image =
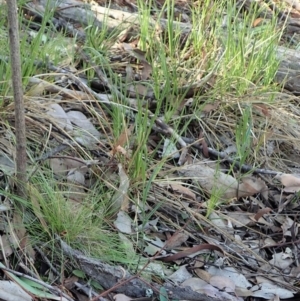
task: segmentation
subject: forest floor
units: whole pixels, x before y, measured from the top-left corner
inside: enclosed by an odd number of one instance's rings
[[[5,1],[0,2],[0,130],[1,208],[0,227],[0,266],[3,271],[0,299],[10,298],[65,300],[164,300],[270,300],[274,301],[299,297],[299,253],[300,129],[298,66],[300,4],[287,1],[187,1],[111,1],[109,5],[104,1],[97,2],[36,0],[19,2],[20,39],[26,120],[28,173],[27,199],[21,199],[15,193],[15,123]]]

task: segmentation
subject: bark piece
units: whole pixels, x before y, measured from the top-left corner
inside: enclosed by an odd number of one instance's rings
[[[112,292],[121,293],[134,298],[141,298],[146,296],[146,291],[155,289],[154,294],[157,296],[161,286],[153,283],[149,284],[143,281],[138,277],[134,278],[131,274],[121,267],[111,265],[104,263],[99,260],[90,258],[81,254],[79,251],[73,249],[59,238],[56,238],[60,241],[63,252],[68,256],[76,260],[79,264],[83,272],[92,279],[99,283],[103,288],[107,290],[125,281],[124,285],[117,286]],[[207,296],[204,294],[193,291],[190,287],[177,287],[167,284],[163,286],[167,291],[170,298],[174,299],[198,301],[215,301],[220,299]],[[224,299],[223,297],[222,301],[229,301],[229,299]]]

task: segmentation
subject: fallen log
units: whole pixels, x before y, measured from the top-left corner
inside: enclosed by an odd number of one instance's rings
[[[105,290],[113,291],[115,293],[121,293],[134,298],[144,298],[148,296],[150,301],[153,296],[158,297],[161,287],[165,288],[168,294],[169,300],[173,299],[197,301],[220,301],[220,297],[212,297],[205,294],[194,291],[189,287],[181,287],[168,284],[161,286],[155,283],[147,283],[146,281],[142,281],[138,276],[132,276],[129,272],[124,270],[122,267],[109,265],[99,260],[90,258],[73,249],[57,236],[57,238],[60,242],[63,252],[69,257],[75,259],[84,273],[92,279],[99,283]],[[222,301],[229,301],[231,300],[222,295]],[[237,300],[233,295],[233,300]],[[150,296],[149,293],[154,295]]]
[[[299,51],[280,46],[278,46],[276,50],[278,60],[280,61],[279,68],[276,74],[275,79],[276,82],[283,85],[285,89],[289,90],[292,94],[296,95],[300,95],[300,53]]]
[[[100,29],[104,26],[108,29],[108,32],[116,31],[120,32],[131,27],[131,29],[139,24],[139,17],[137,13],[130,13],[119,10],[105,8],[95,4],[92,5],[75,0],[57,1],[39,0],[26,3],[26,8],[39,13],[40,15],[44,14],[46,8],[55,11],[54,17],[73,34],[77,31],[71,27],[70,24],[81,25],[83,29],[92,24]],[[276,50],[278,59],[280,62],[278,70],[274,80],[295,95],[300,95],[300,53],[299,51],[280,46],[278,46]],[[191,25],[187,23],[183,23],[174,21],[174,26],[180,29],[183,35],[187,35],[191,30]],[[163,19],[158,22],[151,18],[149,21],[153,26],[161,26],[162,31],[166,28],[167,20]],[[83,40],[85,37],[84,30],[78,32],[77,36]],[[299,22],[292,19],[287,23],[293,26],[298,25]]]
[[[39,12],[42,16],[45,12],[45,9],[50,10],[48,9],[55,10],[54,17],[67,21],[77,26],[79,25],[85,28],[92,25],[99,28],[100,30],[104,27],[110,33],[116,31],[120,32],[130,27],[139,26],[140,18],[139,13],[129,13],[124,11],[102,7],[96,4],[88,4],[81,1],[75,0],[57,1],[39,0],[26,3],[25,6],[28,10]],[[191,25],[187,23],[183,23],[174,21],[174,28],[179,28],[182,34],[188,34],[191,29]],[[149,22],[151,26],[160,26],[164,30],[167,26],[167,19],[162,19],[158,22],[150,17]]]

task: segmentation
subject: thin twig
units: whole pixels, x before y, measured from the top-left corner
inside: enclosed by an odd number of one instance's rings
[[[93,297],[94,295],[94,297],[99,295],[100,294],[96,292],[91,288],[93,287],[91,287],[86,284],[82,284],[78,282],[74,282],[74,285],[83,292],[90,298],[92,294]]]
[[[209,154],[224,160],[229,163],[234,164],[236,168],[240,169],[245,172],[247,172],[252,171],[253,173],[262,174],[276,175],[280,172],[274,170],[262,169],[256,168],[252,166],[243,164],[242,165],[235,159],[230,158],[227,153],[220,151],[218,151],[208,146],[208,150]],[[196,140],[192,138],[182,137],[183,140],[187,143],[192,144],[193,147],[202,150],[202,146],[200,144],[196,143],[195,144]]]
[[[34,249],[38,252],[49,267],[53,273],[57,276],[61,276],[61,275],[58,270],[54,267],[50,261],[44,253],[39,247],[35,246],[34,245]]]
[[[21,262],[17,265],[20,267],[25,271],[26,271],[26,273],[30,274],[31,277],[38,279],[39,279],[41,278],[32,271],[22,262]]]
[[[39,157],[34,159],[36,162],[40,161],[44,161],[51,157],[52,157],[57,153],[67,149],[72,146],[75,145],[71,140],[69,144],[61,144],[56,147],[53,149],[52,149],[46,153]]]
[[[35,246],[34,249],[41,255],[43,259],[49,267],[54,274],[59,277],[61,276],[61,274],[53,265],[48,258],[44,253],[39,247]],[[97,294],[91,287],[86,284],[81,284],[78,282],[74,282],[74,285],[86,294],[89,298],[91,293],[94,296],[98,296],[98,292]]]

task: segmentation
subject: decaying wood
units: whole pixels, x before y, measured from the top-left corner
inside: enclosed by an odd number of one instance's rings
[[[129,272],[125,271],[122,267],[114,266],[104,263],[99,260],[90,258],[81,254],[79,251],[73,249],[59,238],[63,252],[68,256],[76,260],[82,270],[87,276],[96,281],[106,290],[108,290],[114,287],[113,292],[116,293],[121,293],[134,298],[139,298],[146,297],[146,291],[148,290],[153,291],[154,296],[158,296],[161,286],[153,283],[148,284],[137,277],[133,277]],[[193,291],[190,287],[177,287],[169,284],[164,286],[168,293],[171,299],[199,301],[220,301],[220,299],[211,297],[204,294]],[[222,301],[230,301],[226,298],[222,298]]]
[[[275,79],[278,83],[282,83],[286,89],[290,91],[296,95],[300,95],[300,80],[299,82],[300,74],[300,52],[297,50],[295,50],[284,47],[278,46],[276,52],[277,50],[277,58],[281,61]]]
[[[40,0],[27,3],[26,7],[35,11],[38,11],[42,16],[47,8],[55,11],[54,16],[77,25],[79,24],[85,28],[92,24],[100,29],[104,26],[108,33],[114,31],[120,32],[130,27],[139,26],[140,16],[136,13],[130,13],[118,10],[105,8],[95,4],[88,4],[75,0],[57,1]],[[183,34],[189,33],[192,25],[174,21],[174,28],[178,27]],[[165,29],[167,25],[167,20],[162,19],[159,23],[150,17],[149,22],[152,26],[161,27],[161,29]]]
[[[243,0],[239,0],[240,5],[249,11],[251,11],[251,7],[257,4],[260,8],[260,17],[270,19],[275,12],[278,17],[279,24],[284,28],[284,35],[289,38],[286,40],[291,40],[294,35],[299,35],[300,29],[300,5],[298,1],[294,1],[282,0],[280,5],[284,5],[285,9],[281,10],[276,6],[275,2],[265,1]],[[299,61],[300,55],[300,51],[280,46],[276,49],[277,53],[277,57],[280,62],[279,69],[274,80],[279,84],[283,84],[284,88],[296,95],[300,95],[300,84],[299,80],[300,74],[300,65]]]

